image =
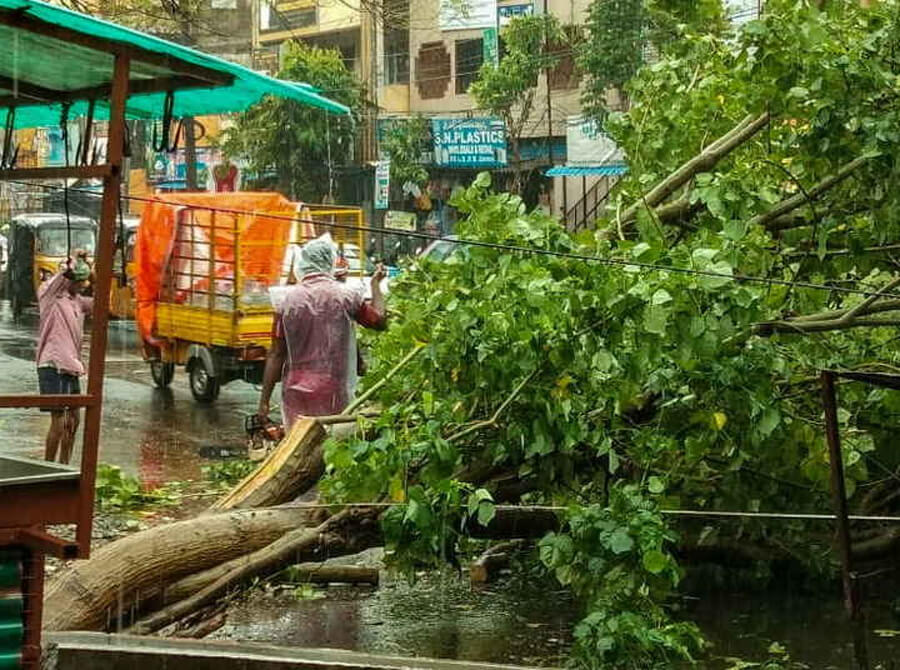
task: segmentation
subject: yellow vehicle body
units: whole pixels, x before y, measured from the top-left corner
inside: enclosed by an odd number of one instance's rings
[[[361,208],[318,205],[292,205],[295,218],[257,211],[246,214],[257,219],[250,225],[237,213],[199,207],[183,207],[177,212],[174,244],[167,262],[155,311],[153,352],[148,356],[156,386],[166,386],[171,380],[176,365],[187,367],[194,398],[202,403],[214,400],[221,386],[235,379],[256,383],[261,382],[266,354],[271,344],[274,315],[269,288],[296,282],[290,255],[311,239],[326,232],[330,233],[344,259],[344,266],[351,276],[362,277],[365,272],[363,214]],[[274,278],[270,272],[263,280],[257,269],[263,257],[281,269],[280,277]],[[266,225],[277,229],[266,231]]]
[[[271,343],[271,333],[273,321],[273,310],[269,308],[242,310],[237,316],[234,311],[214,310],[193,306],[161,303],[157,311],[157,335],[163,338],[232,349],[242,349],[248,347],[261,347],[267,350]],[[174,362],[182,365],[186,362],[176,358]]]
[[[67,217],[63,214],[47,213],[18,215],[12,219],[8,232],[9,255],[6,282],[6,294],[10,301],[14,316],[18,317],[26,307],[36,304],[40,284],[57,273],[69,254],[79,250],[88,251],[89,261],[93,255],[96,238],[96,223],[84,217]]]

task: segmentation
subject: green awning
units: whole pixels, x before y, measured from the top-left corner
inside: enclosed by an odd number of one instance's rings
[[[174,90],[173,115],[177,117],[208,115],[242,111],[269,95],[290,99],[335,114],[349,114],[349,108],[322,95],[307,84],[279,80],[213,56],[100,19],[35,0],[0,0],[0,84],[0,118],[5,122],[9,107],[15,107],[15,127],[58,125],[61,112],[60,94],[71,101],[70,117],[86,114],[89,99],[96,98],[95,119],[108,119],[107,95],[103,92],[111,85],[114,58],[110,49],[131,54],[130,93],[126,109],[129,119],[156,119],[162,117],[167,90]]]

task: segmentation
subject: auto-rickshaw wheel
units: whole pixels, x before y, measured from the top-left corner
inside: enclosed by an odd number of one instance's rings
[[[219,384],[217,379],[207,367],[202,358],[198,357],[189,362],[189,376],[190,388],[193,396],[196,401],[202,403],[211,403],[218,397],[219,391]]]
[[[151,375],[155,386],[158,388],[167,388],[173,380],[175,368],[175,364],[171,362],[165,362],[157,360],[152,360],[150,364]]]

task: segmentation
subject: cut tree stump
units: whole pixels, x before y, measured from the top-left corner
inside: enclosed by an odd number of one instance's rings
[[[512,555],[521,548],[522,543],[518,541],[502,542],[489,548],[483,554],[469,565],[470,582],[474,584],[487,584],[500,571],[510,566]]]
[[[157,592],[161,587],[199,571],[205,570],[266,546],[298,527],[319,522],[322,510],[299,506],[271,509],[244,510],[215,514],[159,526],[124,537],[99,548],[89,560],[76,562],[53,579],[48,586],[44,602],[44,627],[49,630],[99,630],[105,625],[108,613],[124,607],[139,598],[141,593]]]

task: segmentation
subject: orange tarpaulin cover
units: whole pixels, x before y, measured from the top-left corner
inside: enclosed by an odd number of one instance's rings
[[[207,276],[195,279],[189,289],[199,291],[210,291],[211,280],[229,280],[234,291],[234,268],[237,261],[243,281],[250,280],[262,286],[278,284],[291,229],[291,222],[279,217],[294,217],[298,206],[276,193],[191,193],[161,195],[145,205],[136,239],[134,256],[135,260],[136,320],[141,339],[152,342],[156,313],[167,264],[172,260],[174,251],[182,242],[176,240],[178,221],[191,221],[191,256],[195,246],[208,249],[211,230],[215,229],[214,279]],[[184,261],[193,265],[197,259],[185,257]],[[239,248],[239,258],[234,259],[235,248]],[[235,230],[240,238],[235,240]],[[208,262],[200,260],[208,268]]]

